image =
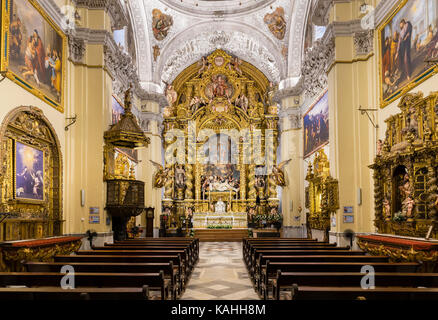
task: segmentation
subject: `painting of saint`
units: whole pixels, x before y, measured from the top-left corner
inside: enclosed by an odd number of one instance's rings
[[[173,24],[173,18],[169,15],[164,14],[158,9],[153,9],[152,14],[152,28],[155,39],[159,41],[163,40],[167,37],[169,30]]]
[[[119,122],[121,118],[122,114],[124,114],[124,109],[118,99],[113,95],[112,98],[112,125],[113,125]]]
[[[412,88],[412,84],[417,85],[431,75],[431,65],[426,61],[438,58],[438,0],[412,0],[405,3],[400,10],[385,23],[381,27],[379,31],[381,51],[381,67],[380,71],[381,81],[381,88],[382,106],[387,105]]]
[[[286,24],[285,16],[285,12],[283,7],[278,7],[274,12],[266,14],[264,18],[264,22],[268,25],[268,27],[271,32],[277,39],[282,40],[283,40],[285,36],[287,23]]]
[[[16,142],[15,163],[15,188],[16,198],[35,200],[44,200],[44,155],[43,151],[37,149],[19,142]]]
[[[325,92],[309,110],[304,117],[304,156],[305,158],[309,156],[316,151],[329,142],[329,115],[328,92]]]
[[[8,76],[18,83],[27,84],[25,88],[31,91],[37,91],[45,96],[45,100],[59,109],[62,109],[63,85],[63,76],[64,54],[65,36],[41,15],[40,9],[33,5],[34,1],[16,0],[12,0],[9,2],[9,35],[8,39],[9,57],[1,57],[9,62],[5,66],[8,72]]]

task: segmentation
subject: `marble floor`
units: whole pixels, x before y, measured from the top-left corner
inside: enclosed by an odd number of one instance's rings
[[[259,299],[248,276],[247,270],[243,262],[242,249],[242,242],[200,242],[200,252],[199,261],[193,272],[186,289],[180,300],[257,300]]]

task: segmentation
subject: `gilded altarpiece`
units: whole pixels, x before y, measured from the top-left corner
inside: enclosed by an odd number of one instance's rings
[[[6,117],[2,125],[0,133],[1,144],[0,155],[1,160],[0,187],[0,212],[7,214],[6,219],[0,225],[0,241],[6,241],[41,238],[61,235],[62,231],[62,170],[60,145],[52,127],[39,109],[34,107],[19,107],[10,112]]]
[[[207,57],[183,71],[167,89],[166,94],[170,106],[164,109],[163,137],[165,150],[171,150],[163,169],[169,175],[164,184],[163,212],[170,216],[168,223],[174,226],[179,224],[181,217],[193,214],[195,228],[204,228],[221,225],[236,228],[247,228],[247,212],[266,213],[274,208],[278,209],[277,185],[274,178],[267,173],[272,171],[272,164],[277,164],[278,132],[278,112],[276,104],[272,101],[273,95],[273,86],[263,74],[253,66],[218,49]],[[171,146],[181,145],[185,151],[183,155]],[[169,158],[176,158],[176,163],[169,163]],[[272,150],[266,150],[265,141],[271,142],[266,144]]]
[[[306,190],[306,207],[309,211],[307,222],[310,231],[311,229],[324,230],[324,240],[328,241],[330,226],[330,218],[332,213],[339,209],[339,189],[337,180],[330,176],[330,172],[329,161],[323,149],[317,152],[313,165],[309,163],[308,171],[306,176],[306,180],[309,184]]]
[[[430,238],[438,239],[437,225],[438,195],[437,175],[438,159],[438,137],[437,133],[438,125],[438,93],[436,92],[425,98],[421,92],[403,96],[398,106],[402,112],[386,119],[387,128],[384,141],[378,140],[377,153],[374,164],[370,166],[374,173],[375,201],[375,225],[380,233],[425,238],[431,228]]]

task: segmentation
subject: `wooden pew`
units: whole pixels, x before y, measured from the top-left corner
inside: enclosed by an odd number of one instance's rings
[[[273,300],[279,300],[281,290],[288,290],[292,289],[294,284],[307,287],[359,287],[364,276],[364,273],[352,272],[347,273],[339,272],[303,272],[297,273],[283,272],[278,269],[276,278],[273,284]],[[380,273],[378,272],[374,274],[376,287],[409,287],[414,288],[419,287],[438,288],[438,274],[430,273]]]
[[[261,254],[266,255],[286,255],[284,256],[291,255],[366,255],[366,253],[362,251],[338,250],[333,250],[333,248],[329,249],[325,248],[313,249],[302,249],[290,248],[285,250],[281,249],[280,250],[276,249],[257,249],[247,261],[245,261],[248,269],[250,272],[254,272],[255,265],[258,259]]]
[[[167,263],[172,262],[174,266],[176,277],[179,284],[177,292],[179,296],[184,290],[186,284],[184,271],[182,267],[182,261],[180,255],[158,256],[125,256],[111,255],[107,256],[103,255],[59,255],[54,257],[54,262],[59,262],[64,264],[77,263],[84,263],[88,262],[95,263]]]
[[[76,252],[77,255],[117,255],[128,256],[126,255],[135,256],[149,256],[176,255],[180,255],[182,261],[184,273],[187,279],[190,275],[193,267],[188,260],[187,251],[185,250],[165,250],[161,251],[153,250],[95,250],[97,251],[91,250],[80,251]]]
[[[364,300],[362,299],[369,300],[421,300],[438,301],[438,288],[404,288],[398,287],[378,288],[371,290],[363,289],[359,287],[314,287],[296,286],[291,290],[292,300]]]
[[[113,300],[147,300],[149,296],[148,287],[146,286],[142,288],[84,288],[65,290],[59,287],[18,288],[0,288],[0,300],[16,301],[19,300],[52,300],[50,301],[59,300],[106,300],[104,301]]]
[[[146,274],[150,273],[155,274],[156,278],[153,283],[144,283],[149,286],[149,290],[160,290],[161,294],[161,299],[164,300],[168,298],[170,291],[172,299],[176,299],[177,282],[174,271],[172,262],[168,263],[69,263],[68,265],[74,267],[75,273],[90,273],[103,274],[107,273],[114,274],[121,274],[126,273],[130,274],[135,273]],[[66,263],[54,262],[25,262],[23,264],[28,272],[59,272]],[[143,282],[138,284],[143,285]]]
[[[139,247],[135,246],[110,246],[106,247],[92,247],[94,252],[111,250],[112,251],[148,251],[152,252],[154,251],[160,253],[161,255],[169,253],[174,253],[174,251],[180,251],[181,256],[185,261],[190,270],[189,271],[193,269],[196,262],[195,257],[191,251],[187,248],[174,247],[150,246],[143,246]]]
[[[167,245],[157,244],[109,244],[105,243],[103,247],[92,247],[93,250],[120,250],[118,249],[125,250],[175,250],[173,249],[180,250],[187,250],[188,254],[191,259],[191,262],[194,266],[198,260],[198,255],[196,250],[192,247],[186,244],[169,244]]]
[[[290,256],[281,256],[264,255],[260,255],[256,264],[256,269],[254,272],[254,280],[256,288],[260,291],[260,279],[262,278],[262,274],[265,272],[267,260],[272,263],[279,262],[356,262],[364,264],[364,265],[371,262],[389,262],[389,258],[386,256],[377,256],[355,255],[317,255],[313,256],[309,255],[297,256],[292,255]]]
[[[358,262],[273,262],[267,261],[265,270],[261,275],[261,289],[264,299],[267,299],[272,282],[276,277],[278,270],[282,272],[361,272],[363,265],[372,266],[376,272],[394,272],[415,273],[418,269],[420,265],[419,263],[393,263],[369,262],[365,264]]]

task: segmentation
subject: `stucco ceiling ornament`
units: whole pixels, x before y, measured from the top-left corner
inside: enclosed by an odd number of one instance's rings
[[[214,32],[206,31],[186,41],[182,41],[182,46],[177,47],[173,50],[167,50],[167,52],[172,52],[163,65],[156,70],[161,76],[161,80],[171,84],[177,75],[190,65],[202,59],[202,57],[219,48],[223,49],[240,58],[251,63],[259,69],[272,81],[278,83],[282,76],[280,70],[284,70],[284,60],[276,58],[261,42],[245,33],[237,31],[232,32],[218,31]]]

